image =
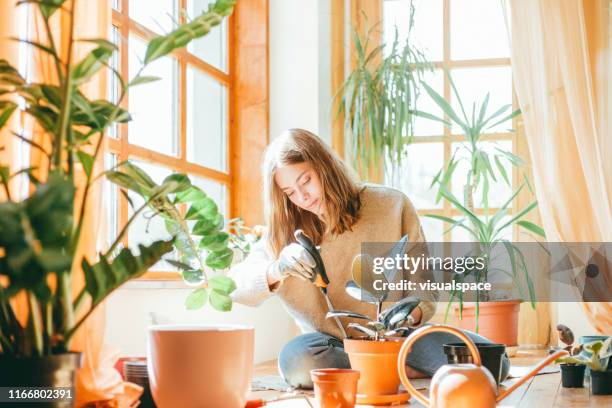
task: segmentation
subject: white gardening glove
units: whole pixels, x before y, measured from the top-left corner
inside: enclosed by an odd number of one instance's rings
[[[282,249],[278,260],[273,263],[268,270],[269,277],[274,281],[281,281],[290,276],[295,276],[308,281],[314,277],[316,263],[312,256],[300,245],[296,243],[292,243]]]

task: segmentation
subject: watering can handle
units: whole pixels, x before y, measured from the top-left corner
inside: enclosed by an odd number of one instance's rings
[[[406,373],[406,359],[411,350],[411,348],[415,341],[429,333],[436,332],[444,332],[452,334],[460,338],[467,346],[473,358],[474,364],[481,367],[481,359],[477,348],[472,340],[460,330],[446,325],[430,325],[415,330],[407,339],[401,347],[398,358],[398,370],[400,379],[406,390],[420,402],[426,406],[430,406],[429,399],[417,390],[410,382]]]

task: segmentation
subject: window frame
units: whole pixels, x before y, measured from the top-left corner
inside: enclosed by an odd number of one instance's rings
[[[227,72],[222,71],[189,52],[186,47],[174,51],[170,56],[175,59],[178,67],[178,156],[169,155],[129,142],[128,123],[119,124],[113,137],[107,137],[107,154],[115,155],[118,162],[133,159],[164,167],[174,172],[183,173],[207,179],[224,185],[226,190],[226,203],[224,211],[227,216],[232,216],[235,174],[232,159],[234,155],[233,131],[234,77],[232,60],[233,50],[232,42],[234,25],[233,16],[228,16],[226,38],[227,49],[225,53]],[[225,126],[227,171],[225,172],[187,161],[187,66],[206,75],[226,87],[225,109],[227,113]],[[129,72],[129,39],[132,34],[147,43],[159,34],[129,17],[129,0],[117,0],[111,7],[112,12],[111,29],[116,29],[119,36],[119,65],[116,70],[126,79]],[[181,280],[180,272],[172,271],[147,271],[139,280]],[[120,193],[118,206],[116,206],[118,226],[126,225],[129,217],[129,204],[126,197]],[[121,101],[121,107],[129,111],[129,93]],[[186,10],[187,0],[177,0],[179,10]],[[123,246],[127,248],[129,240],[129,229],[122,239]],[[179,12],[179,23],[185,23],[185,17]],[[114,9],[117,4],[120,9]]]

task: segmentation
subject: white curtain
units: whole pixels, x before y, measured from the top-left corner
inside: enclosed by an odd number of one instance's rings
[[[548,242],[612,242],[612,69],[610,16],[612,12],[610,0],[506,0],[506,7],[511,33],[512,67],[515,87],[524,122],[541,216]],[[583,303],[591,322],[600,332],[612,333],[612,303]],[[608,293],[612,293],[612,287],[607,287]],[[607,276],[608,286],[612,278]]]

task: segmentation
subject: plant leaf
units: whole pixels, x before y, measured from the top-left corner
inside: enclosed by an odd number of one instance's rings
[[[208,291],[204,288],[198,288],[191,292],[185,300],[185,305],[188,310],[194,310],[202,308],[206,303],[208,299]]]
[[[143,274],[152,266],[160,260],[162,256],[172,251],[173,247],[173,240],[168,241],[155,241],[149,246],[139,245],[139,255],[134,255],[129,248],[122,249],[116,257],[111,261],[108,260],[107,255],[101,255],[99,262],[93,265],[89,264],[87,260],[83,258],[82,265],[85,276],[85,289],[92,299],[92,303],[94,306],[98,304],[110,293],[128,280],[135,278]]]
[[[91,176],[91,172],[92,172],[95,159],[93,156],[83,151],[77,151],[77,156],[79,160],[83,166],[83,168],[88,178]]]
[[[542,237],[542,238],[546,238],[546,236],[545,232],[543,228],[529,221],[525,220],[522,220],[517,222],[517,224],[526,229]]]
[[[228,295],[232,293],[236,289],[236,285],[233,279],[229,277],[222,275],[215,275],[209,279],[208,283],[210,288],[218,292]]]
[[[220,292],[213,289],[210,292],[209,300],[212,307],[217,310],[225,312],[227,311],[231,311],[232,307],[232,299],[226,294]]]

